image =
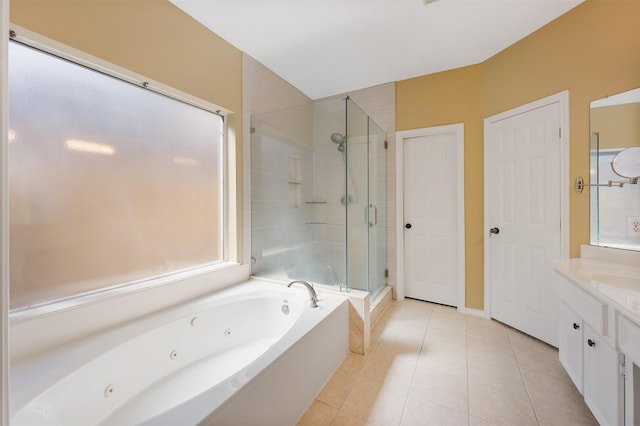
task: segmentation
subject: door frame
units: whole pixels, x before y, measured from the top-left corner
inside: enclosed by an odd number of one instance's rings
[[[7,158],[8,148],[8,71],[7,62],[10,24],[9,23],[9,2],[1,1],[0,6],[0,95],[0,217],[0,232],[1,236],[0,249],[0,338],[1,345],[0,352],[0,424],[9,426],[9,364],[10,360],[9,349],[9,286],[8,267],[9,263],[8,256],[8,177],[8,162]]]
[[[569,143],[570,139],[569,124],[569,89],[556,94],[528,103],[504,112],[485,118],[484,123],[484,158],[483,162],[484,174],[484,254],[484,316],[491,319],[491,290],[490,269],[491,261],[488,229],[492,226],[489,222],[489,204],[491,189],[488,183],[489,175],[488,171],[489,149],[489,129],[490,125],[502,120],[556,103],[560,106],[560,167],[560,204],[560,249],[561,257],[569,257],[569,190],[570,186],[569,169]]]
[[[459,253],[456,262],[458,302],[458,310],[464,310],[465,306],[465,235],[464,206],[464,123],[400,131],[396,132],[396,248],[397,272],[396,295],[397,300],[403,300],[405,296],[405,281],[404,266],[405,262],[404,251],[404,139],[445,134],[454,134],[456,141],[456,165],[458,174],[457,185],[456,203],[459,207],[456,214],[457,234],[457,245]]]

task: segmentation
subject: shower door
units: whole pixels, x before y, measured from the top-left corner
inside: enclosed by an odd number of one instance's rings
[[[386,172],[387,168],[386,159],[387,145],[385,132],[369,117],[369,139],[368,143],[369,171],[369,221],[369,289],[372,301],[376,296],[377,292],[386,285],[387,271],[387,202],[386,198],[387,186],[387,179]]]
[[[354,103],[348,97],[346,101],[346,174],[345,191],[356,187],[357,197],[352,198],[345,206],[346,214],[347,266],[347,282],[349,287],[370,292],[373,299],[378,290],[385,286],[386,278],[386,156],[384,131]]]
[[[348,98],[333,98],[304,106],[253,116],[251,136],[251,240],[252,274],[279,280],[303,279],[312,282],[369,291],[373,297],[386,283],[386,156],[384,131]]]
[[[345,193],[350,195],[348,202],[344,204],[346,217],[346,233],[347,249],[346,254],[347,272],[346,283],[350,289],[369,291],[369,208],[368,185],[368,116],[347,97],[345,101],[346,136],[347,140],[345,154],[346,177],[345,182]]]

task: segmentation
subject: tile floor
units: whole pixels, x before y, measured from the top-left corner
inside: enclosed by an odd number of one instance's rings
[[[350,353],[300,420],[297,425],[382,425],[386,426],[469,425],[473,426],[498,425],[520,426],[531,425],[598,425],[558,360],[558,353],[556,349],[495,321],[459,313],[453,308],[408,299],[401,302],[392,302],[372,330],[372,350],[367,357]]]

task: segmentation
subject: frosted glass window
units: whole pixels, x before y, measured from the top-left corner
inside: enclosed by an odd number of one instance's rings
[[[15,309],[162,275],[222,260],[222,181],[223,120],[220,116],[12,41],[9,48],[9,128],[10,262],[11,309]]]

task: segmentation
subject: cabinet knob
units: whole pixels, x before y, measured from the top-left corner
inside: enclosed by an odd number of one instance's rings
[[[573,323],[573,329],[578,330],[580,327],[577,323]]]
[[[589,339],[588,338],[587,343],[590,347],[594,347],[595,345],[595,341],[591,340],[593,339]]]
[[[412,224],[411,223],[407,223],[405,226],[406,229],[410,229],[412,228]]]

